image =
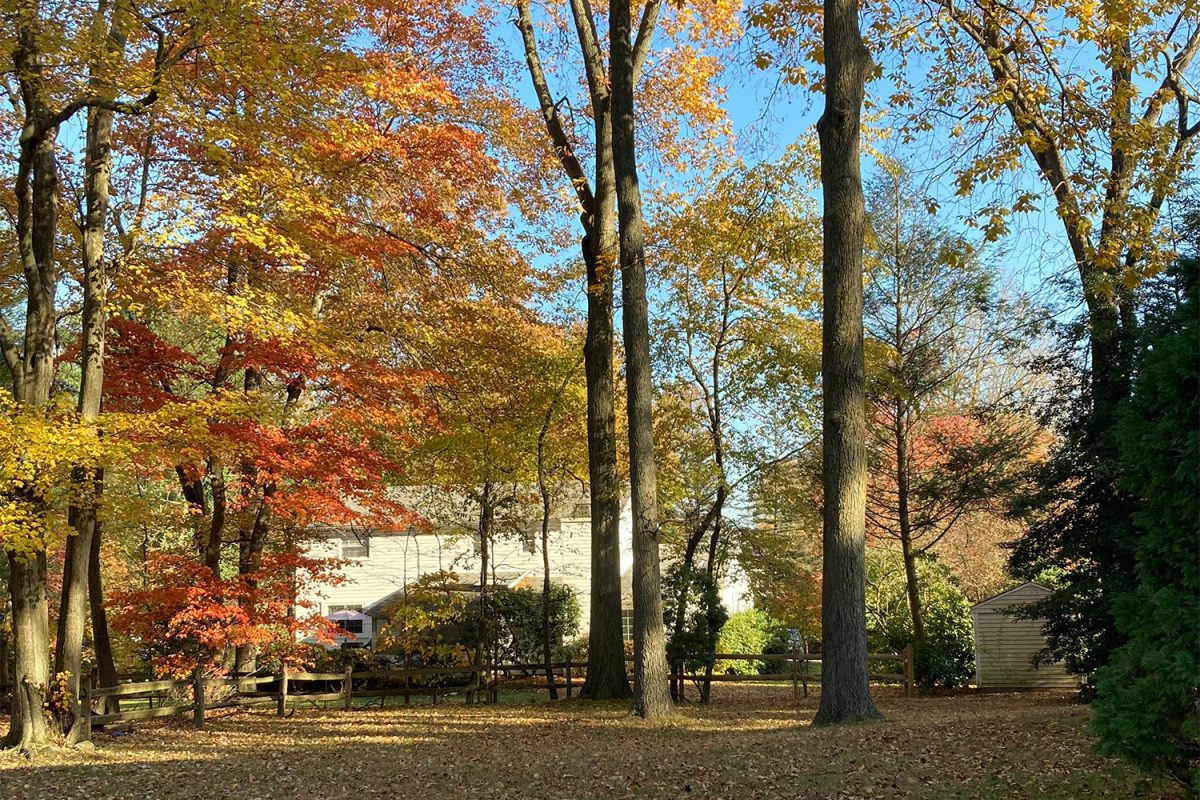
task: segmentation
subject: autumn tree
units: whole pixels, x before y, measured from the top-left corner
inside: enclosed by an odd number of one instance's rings
[[[634,683],[634,710],[640,717],[655,718],[669,714],[671,706],[667,684],[666,643],[662,611],[659,538],[660,529],[653,436],[653,380],[650,352],[644,221],[636,154],[634,89],[637,81],[639,43],[647,47],[659,6],[653,1],[645,8],[634,42],[631,4],[626,0],[616,0],[609,8],[610,57],[609,74],[612,90],[613,137],[612,148],[618,212],[618,226],[623,308],[622,317],[626,361],[630,475],[633,523]]]
[[[582,695],[597,699],[628,697],[620,614],[620,552],[619,533],[620,499],[615,418],[613,296],[617,243],[611,94],[599,38],[589,2],[571,2],[571,16],[583,58],[592,118],[595,153],[594,176],[590,181],[564,122],[559,101],[552,93],[539,49],[530,1],[519,0],[517,6],[526,62],[553,149],[578,199],[584,233],[581,246],[586,275],[587,331],[584,352],[587,393],[589,477],[592,529],[591,605],[589,631],[589,668]]]
[[[916,561],[930,553],[972,513],[1000,512],[1005,497],[1016,489],[1016,471],[1031,440],[1031,423],[1013,413],[1021,385],[1010,383],[1010,373],[991,369],[993,365],[1022,358],[1022,343],[1034,333],[1023,308],[1000,297],[991,272],[969,243],[951,233],[932,216],[904,169],[893,167],[871,183],[869,210],[872,235],[868,249],[870,272],[865,304],[866,331],[882,350],[869,393],[873,407],[868,446],[872,464],[867,515],[869,535],[897,542],[902,555],[915,645],[920,652],[926,636]]]
[[[585,345],[585,368],[589,390],[589,445],[593,527],[592,616],[589,635],[591,663],[583,694],[595,698],[628,696],[620,623],[620,571],[617,529],[620,501],[613,391],[613,281],[618,263],[616,188],[613,157],[612,90],[609,72],[610,50],[590,1],[546,5],[539,16],[531,3],[517,2],[518,26],[527,67],[545,125],[545,138],[569,183],[582,228],[581,248],[586,275],[588,335]],[[734,43],[739,27],[734,7],[721,4],[689,4],[676,7],[653,1],[645,6],[634,47],[634,84],[647,101],[640,109],[643,120],[635,133],[644,146],[652,149],[671,172],[693,169],[719,147],[728,130],[717,80],[725,65],[715,52]],[[668,45],[651,47],[655,34]],[[576,101],[579,85],[585,89]],[[556,79],[567,88],[558,90]]]
[[[498,162],[505,131],[478,86],[495,67],[486,39],[487,18],[452,7],[386,3],[288,6],[264,21],[281,31],[268,49],[233,37],[195,55],[195,65],[154,118],[121,133],[136,155],[117,176],[117,186],[139,186],[138,175],[150,175],[152,239],[122,273],[117,286],[131,310],[112,322],[106,404],[168,421],[143,439],[144,454],[131,466],[137,485],[166,486],[187,512],[176,519],[191,535],[166,541],[153,558],[175,559],[187,553],[206,568],[211,590],[249,620],[274,607],[294,583],[263,582],[264,566],[297,555],[311,523],[395,524],[412,516],[387,493],[406,454],[435,422],[426,387],[441,377],[424,362],[423,346],[451,335],[459,299],[498,285],[521,291],[525,269],[496,225],[490,241],[480,222],[500,219],[504,170]],[[243,642],[228,641],[236,669],[253,670],[262,641],[249,636]],[[497,158],[477,129],[497,124]],[[121,209],[138,208],[138,192]]]
[[[794,150],[780,163],[732,169],[690,204],[674,197],[663,202],[663,219],[653,228],[654,254],[661,270],[662,314],[655,328],[657,366],[672,382],[662,388],[656,421],[661,475],[659,494],[664,506],[664,535],[678,559],[671,567],[682,574],[672,616],[678,626],[684,623],[693,582],[715,586],[739,545],[739,525],[727,508],[760,470],[792,455],[807,432],[801,419],[782,420],[781,408],[798,412],[816,377],[817,351],[815,264],[818,249],[816,223],[800,190],[804,155]]]
[[[1086,360],[1077,387],[1086,415],[1075,434],[1063,431],[1090,455],[1076,457],[1064,446],[1040,478],[1049,488],[1032,501],[1046,511],[1014,558],[1026,573],[1046,557],[1068,566],[1065,581],[1043,605],[1052,640],[1090,664],[1103,663],[1114,643],[1110,598],[1127,586],[1128,499],[1105,464],[1115,462],[1115,411],[1129,392],[1129,344],[1136,324],[1134,288],[1142,277],[1162,269],[1166,252],[1159,225],[1160,212],[1194,157],[1200,125],[1190,118],[1194,101],[1190,71],[1200,45],[1193,4],[1128,4],[1100,9],[1076,2],[1054,7],[986,2],[970,7],[934,2],[919,7],[939,22],[928,29],[932,68],[927,72],[932,95],[962,111],[962,122],[951,131],[963,156],[955,165],[963,193],[1011,168],[1028,169],[1040,178],[1065,240],[1086,312]],[[1039,207],[1038,194],[1030,191],[1009,202],[1001,197],[985,211],[990,224],[1002,227],[1010,213]],[[1091,624],[1072,632],[1073,618],[1086,607]]]
[[[84,245],[84,328],[89,344],[84,350],[78,412],[91,425],[99,412],[105,286],[102,259],[106,202],[98,183],[107,173],[106,139],[112,113],[140,114],[157,102],[164,74],[199,45],[198,33],[206,28],[207,16],[188,4],[163,13],[155,6],[136,9],[125,3],[102,3],[95,7],[51,8],[40,2],[17,3],[8,13],[4,36],[14,67],[8,86],[12,107],[6,121],[19,135],[14,186],[15,224],[12,234],[23,281],[25,313],[15,329],[6,318],[0,320],[0,345],[12,383],[17,415],[45,416],[53,389],[59,316],[56,293],[64,273],[58,257],[60,170],[58,131],[86,110],[89,135],[85,169],[92,190],[85,202]],[[27,748],[45,744],[48,734],[40,708],[50,677],[46,584],[46,553],[49,531],[38,520],[49,511],[51,485],[6,486],[5,494],[14,514],[2,537],[9,560],[17,673],[12,723],[5,744]],[[83,538],[69,547],[68,561],[73,577],[66,594],[69,612],[60,642],[59,661],[77,687],[86,600],[86,581],[93,513],[86,502],[71,516]],[[79,463],[75,483],[80,491],[95,481],[94,464]],[[125,71],[123,54],[131,38],[140,69]]]

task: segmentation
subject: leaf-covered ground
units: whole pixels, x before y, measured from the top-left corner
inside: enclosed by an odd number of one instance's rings
[[[710,707],[685,706],[671,722],[650,724],[630,717],[624,706],[569,702],[489,706],[438,705],[340,711],[300,711],[286,720],[265,711],[214,712],[205,731],[192,730],[184,719],[139,724],[125,735],[96,734],[96,751],[49,751],[29,760],[13,754],[0,755],[0,797],[38,800],[53,798],[237,798],[243,800],[330,798],[495,799],[746,798],[1170,798],[1170,789],[1090,752],[1086,708],[1049,695],[975,695],[905,699],[883,690],[878,702],[887,719],[875,724],[830,728],[810,728],[816,697],[793,702],[790,687],[719,686]]]

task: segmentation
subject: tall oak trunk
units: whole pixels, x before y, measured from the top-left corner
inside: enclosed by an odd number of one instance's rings
[[[81,374],[77,407],[82,423],[94,425],[100,413],[104,373],[104,358],[107,316],[107,272],[104,254],[105,231],[109,207],[114,112],[103,108],[90,108],[87,115],[84,172],[85,210],[82,243],[84,281],[83,288]],[[80,716],[82,649],[89,613],[89,561],[93,550],[92,540],[97,530],[97,509],[103,482],[102,471],[81,466],[75,472],[74,481],[82,503],[72,510],[75,533],[67,542],[54,669],[56,673],[68,672],[77,721]],[[111,25],[106,27],[103,17],[98,16],[93,37],[97,50],[104,43],[104,52],[114,55],[124,52],[131,11],[126,3],[119,3],[114,10]],[[94,71],[91,83],[94,92],[111,100],[112,92]],[[74,724],[68,739],[75,740],[83,735],[84,725]]]
[[[634,711],[645,718],[659,718],[671,713],[661,591],[658,512],[652,412],[653,389],[650,353],[644,234],[639,182],[637,175],[634,103],[635,64],[629,0],[616,0],[610,4],[610,71],[612,91],[613,133],[612,147],[618,210],[620,263],[622,272],[623,330],[626,356],[628,418],[633,528],[634,682]]]
[[[824,208],[823,229],[823,521],[823,641],[822,690],[815,724],[838,723],[879,717],[869,692],[865,614],[865,514],[867,467],[865,443],[865,375],[863,345],[863,257],[865,210],[859,162],[860,116],[869,57],[860,36],[857,0],[825,0],[823,37],[826,72],[825,109],[818,123]]]

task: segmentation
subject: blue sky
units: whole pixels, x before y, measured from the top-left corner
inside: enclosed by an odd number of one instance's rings
[[[808,90],[782,85],[777,70],[754,68],[748,45],[742,47],[725,75],[726,109],[734,127],[739,155],[750,163],[778,158],[788,146],[813,133],[820,112],[823,98]],[[1074,265],[1063,240],[1060,223],[1052,208],[1014,216],[1010,235],[985,247],[984,254],[996,265],[1002,284],[1035,295],[1069,315],[1078,307],[1066,286],[1070,286]],[[935,132],[919,143],[898,146],[892,142],[883,145],[891,155],[903,161],[914,174],[915,179],[941,207],[939,214],[946,223],[972,240],[982,242],[982,236],[964,222],[981,202],[976,198],[956,197],[952,172],[945,163],[952,146],[943,132]],[[532,86],[524,70],[522,45],[514,25],[507,24],[507,15],[502,11],[497,34],[503,48],[514,57],[522,59],[519,88],[522,98],[529,107],[536,107]],[[1008,177],[1020,191],[1046,192],[1038,175],[1028,172],[1015,172]],[[653,172],[653,155],[643,153],[643,178],[649,185],[661,184],[664,177]],[[863,156],[864,178],[868,179],[877,168],[872,157]],[[542,264],[573,253],[534,259]],[[814,181],[812,195],[820,204],[820,186]],[[552,91],[563,91],[566,87],[552,86]]]

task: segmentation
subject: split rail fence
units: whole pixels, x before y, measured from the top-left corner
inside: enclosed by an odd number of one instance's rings
[[[198,670],[189,679],[130,682],[108,687],[97,687],[94,672],[82,689],[80,707],[89,711],[84,725],[89,739],[92,726],[191,713],[196,727],[203,727],[207,710],[274,704],[277,715],[286,716],[289,705],[334,703],[349,712],[357,700],[378,698],[382,707],[388,697],[402,697],[406,706],[414,696],[431,697],[433,705],[450,696],[464,695],[468,703],[497,701],[499,689],[527,685],[543,688],[548,686],[545,663],[406,668],[402,669],[329,672],[293,671],[285,668],[275,674],[208,677]],[[812,664],[821,662],[821,656],[798,651],[784,654],[716,654],[717,661],[789,662],[784,671],[753,675],[684,673],[679,665],[672,669],[671,681],[707,682],[748,681],[760,682],[791,681],[795,697],[808,696],[808,684],[821,678],[810,671]],[[915,688],[912,646],[899,653],[868,654],[868,662],[900,664],[903,672],[871,673],[871,680],[899,682],[909,697]],[[551,682],[570,699],[586,674],[587,663],[567,661],[551,662]],[[119,703],[138,702],[139,708],[111,711],[104,710],[110,697]],[[431,681],[445,683],[426,685]]]

